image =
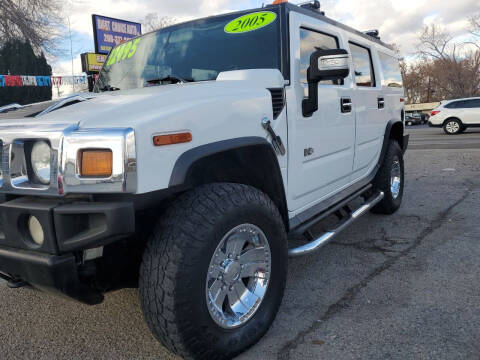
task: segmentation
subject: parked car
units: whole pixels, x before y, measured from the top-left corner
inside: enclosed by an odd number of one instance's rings
[[[446,134],[451,135],[460,134],[470,127],[480,127],[480,97],[459,99],[442,102],[441,105],[434,109],[429,120],[429,126],[443,128]]]
[[[103,302],[105,291],[138,285],[143,313],[151,331],[170,350],[188,359],[229,359],[256,343],[267,332],[280,306],[286,283],[288,256],[312,255],[369,210],[383,214],[394,214],[402,204],[404,188],[404,156],[409,141],[403,127],[404,96],[396,52],[389,45],[328,18],[314,9],[286,3],[178,24],[138,37],[112,49],[94,89],[99,96],[53,108],[36,118],[0,119],[0,139],[2,143],[0,225],[0,274],[13,288],[29,285],[93,305]],[[331,214],[340,221],[325,233],[311,237],[310,229]],[[288,236],[306,235],[305,245],[289,245]]]
[[[418,125],[423,124],[422,118],[419,115],[418,117],[416,116],[407,115],[406,117],[405,115],[405,124],[408,126]]]

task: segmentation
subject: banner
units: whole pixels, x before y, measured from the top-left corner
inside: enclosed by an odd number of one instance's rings
[[[51,80],[49,76],[36,76],[37,86],[50,87],[51,85]]]
[[[51,87],[53,83],[54,86],[62,85],[87,85],[87,76],[84,75],[80,76],[39,76],[17,75],[0,75],[0,87],[15,87],[30,86],[47,87]]]
[[[141,35],[141,24],[107,17],[93,14],[92,17],[93,29],[96,53],[103,54],[108,54],[114,46],[120,44],[138,36]]]
[[[23,86],[22,80],[21,76],[15,75],[6,75],[4,76],[5,82],[5,86],[8,87]]]

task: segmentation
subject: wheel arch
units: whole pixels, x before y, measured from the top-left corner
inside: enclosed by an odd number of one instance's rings
[[[463,127],[463,123],[461,119],[455,116],[451,116],[449,117],[443,121],[442,127],[443,126],[445,126],[449,121],[454,120],[458,120]]]
[[[203,145],[189,150],[182,154],[177,160],[171,175],[169,187],[176,187],[193,188],[200,185],[209,183],[222,182],[238,183],[252,186],[266,193],[276,205],[282,216],[285,225],[288,231],[288,214],[284,184],[277,157],[271,145],[264,137],[242,137]]]
[[[405,151],[408,144],[405,143],[404,130],[404,124],[399,120],[393,121],[395,120],[391,120],[387,125],[385,132],[385,140],[383,148],[385,149],[386,145],[388,145],[388,140],[392,139],[397,141],[402,149],[404,151]]]

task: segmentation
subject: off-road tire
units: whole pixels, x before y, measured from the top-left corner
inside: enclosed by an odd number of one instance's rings
[[[448,135],[457,135],[463,132],[462,129],[464,129],[464,127],[462,123],[459,119],[453,118],[451,118],[446,121],[443,127],[444,132]],[[447,131],[449,124],[452,124],[455,123],[458,125],[458,130],[454,132],[448,130]]]
[[[252,187],[236,184],[210,184],[199,187],[180,196],[158,221],[145,249],[141,266],[139,284],[142,309],[148,326],[157,339],[171,351],[187,359],[230,359],[253,345],[267,332],[275,317],[282,300],[286,280],[288,255],[286,229],[279,211],[267,195]],[[271,274],[266,294],[260,306],[251,319],[237,329],[224,329],[214,322],[207,308],[206,291],[206,279],[210,261],[222,237],[235,227],[244,223],[250,223],[260,228],[267,237],[271,253]]]
[[[373,182],[374,191],[383,191],[385,196],[382,201],[375,206],[372,210],[373,213],[390,215],[396,212],[400,208],[403,199],[404,185],[404,164],[403,153],[397,141],[393,140],[390,140],[381,166]],[[401,177],[400,190],[398,197],[394,198],[391,189],[392,167],[395,159],[399,159],[400,164]]]

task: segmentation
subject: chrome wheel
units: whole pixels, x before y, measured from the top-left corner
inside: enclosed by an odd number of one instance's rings
[[[397,199],[400,193],[401,185],[401,166],[399,158],[395,155],[393,162],[391,170],[391,192],[393,199]]]
[[[260,228],[251,224],[242,224],[229,231],[220,241],[210,262],[206,285],[206,297],[208,310],[213,320],[220,326],[227,329],[236,328],[246,323],[255,314],[263,300],[269,283],[271,263],[271,251],[266,236]]]
[[[453,121],[446,123],[446,128],[447,132],[451,133],[452,134],[456,133],[460,130],[460,126],[458,122],[454,121]]]

